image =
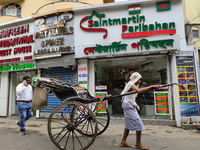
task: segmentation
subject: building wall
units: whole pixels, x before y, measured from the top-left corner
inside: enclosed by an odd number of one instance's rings
[[[198,0],[193,0],[187,1],[189,0],[183,0],[184,16],[185,27],[186,33],[186,37],[187,43],[188,45],[192,45],[198,48],[199,50],[200,48],[200,38],[193,38],[193,34],[192,31],[195,30],[199,30],[199,37],[200,35],[200,8],[199,10],[200,1]]]
[[[182,43],[176,46],[174,45],[173,49],[186,50],[186,46],[184,42],[185,37],[183,15],[181,1],[171,1],[171,10],[167,11],[157,12],[156,9],[156,2],[158,1],[153,1],[146,4],[147,1],[143,0],[141,2],[137,1],[141,6],[141,13],[139,13],[139,17],[140,16],[144,15],[146,19],[141,23],[148,24],[152,24],[155,22],[161,23],[166,22],[176,22],[176,31],[175,35],[159,35],[142,37],[130,37],[126,39],[121,36],[124,33],[128,33],[128,31],[122,31],[122,24],[106,25],[104,26],[99,23],[100,26],[96,25],[96,29],[100,27],[107,30],[107,36],[105,39],[103,36],[105,32],[91,32],[82,29],[88,28],[87,20],[85,19],[83,22],[83,18],[86,18],[91,15],[95,11],[100,14],[105,14],[101,19],[105,19],[106,20],[110,18],[112,19],[119,18],[127,18],[131,16],[128,12],[128,8],[136,3],[136,2],[127,1],[119,5],[115,4],[96,6],[89,6],[81,8],[73,8],[75,16],[75,25],[74,23],[75,31],[75,47],[76,45],[75,53],[77,59],[89,58],[89,75],[89,90],[92,95],[95,95],[95,68],[100,68],[95,66],[95,61],[104,61],[106,57],[107,59],[113,58],[113,59],[117,58],[126,59],[126,57],[130,56],[136,59],[138,55],[143,55],[142,58],[149,54],[145,54],[145,50],[135,49],[131,48],[131,43],[139,41],[143,38],[150,40],[159,39],[165,39],[169,37],[172,38],[177,36],[177,39],[174,39],[174,44]],[[89,53],[84,54],[84,50],[86,50],[96,45],[106,46],[110,45],[113,41],[119,41],[123,44],[126,43],[127,47],[126,51],[109,52],[107,53],[102,51],[98,52],[96,51]],[[176,87],[170,95],[171,97],[173,96],[174,105],[172,109],[175,109],[175,113],[173,117],[177,122],[177,126],[181,126],[180,107],[178,93],[178,88]],[[177,82],[176,75],[176,56],[173,52],[171,53],[173,61],[169,62],[168,68],[170,76],[171,76],[168,82],[171,83],[172,81]],[[140,25],[138,23],[127,22],[127,26],[131,26]],[[90,19],[97,22],[98,20],[97,16],[93,15]],[[152,106],[146,106],[145,110],[149,111]],[[163,52],[162,48],[158,48],[156,51]],[[101,77],[98,79],[106,79],[106,76]],[[149,48],[148,52],[152,52],[153,50]],[[102,85],[108,85],[105,81]],[[176,16],[172,17],[176,11]],[[80,23],[84,28],[80,28]],[[79,40],[83,38],[85,40]],[[170,47],[169,50],[173,50]],[[98,82],[96,85],[100,85]]]
[[[0,3],[0,9],[2,12],[2,9],[6,6],[11,3],[15,3],[21,6],[21,18],[25,18],[35,14],[42,13],[48,13],[52,11],[52,10],[63,9],[68,8],[85,6],[90,5],[94,5],[101,4],[105,3],[114,2],[114,0],[79,0],[79,2],[65,2],[54,0],[16,0],[12,0],[5,1],[7,0],[2,0]],[[0,24],[3,23],[15,20],[20,19],[19,17],[7,16],[0,16]]]
[[[43,16],[43,14],[50,14],[50,15],[54,14],[59,11],[64,12],[70,10],[74,7],[88,6],[106,3],[114,2],[114,0],[78,0],[78,2],[67,2],[62,2],[62,0],[10,0],[0,0],[0,30],[4,30],[5,29],[10,28],[21,25],[25,20],[25,22],[30,19],[31,19],[31,16],[36,15]],[[0,108],[0,116],[4,116],[11,115],[16,113],[16,108],[15,104],[13,100],[15,100],[15,87],[16,87],[15,83],[16,78],[15,73],[4,72],[0,72],[0,99],[1,103]],[[2,10],[8,5],[12,3],[14,3],[20,5],[21,9],[21,17],[11,16],[2,16]],[[34,29],[34,27],[30,27],[30,30],[31,34]],[[7,37],[10,38],[12,37]]]
[[[3,73],[3,71],[0,75],[1,84],[0,85],[0,104],[1,102],[0,109],[0,116],[7,116],[7,107],[8,101],[4,100],[7,99],[8,99],[8,95],[9,89],[8,91],[9,87],[8,89],[9,85],[8,87],[9,83],[9,79],[8,77],[9,73],[7,72]]]

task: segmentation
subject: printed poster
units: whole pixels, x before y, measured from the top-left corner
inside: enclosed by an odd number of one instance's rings
[[[181,52],[176,55],[177,72],[178,88],[179,95],[179,99],[181,110],[181,116],[195,116],[199,115],[199,103],[197,89],[198,88],[197,85],[196,72],[195,68],[194,53],[192,52]]]
[[[170,115],[169,110],[169,100],[168,91],[154,91],[155,108],[155,114],[158,115]]]
[[[96,104],[96,109],[97,113],[107,113],[106,109],[105,108],[105,107],[102,107],[102,104],[98,102]],[[106,96],[107,94],[107,92],[96,92],[96,97]],[[104,101],[103,102],[106,107],[109,107],[108,106],[108,101],[106,100]]]

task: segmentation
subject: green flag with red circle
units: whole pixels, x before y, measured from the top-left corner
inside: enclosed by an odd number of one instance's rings
[[[157,3],[157,11],[170,10],[171,9],[171,5],[170,1],[165,1],[167,2],[161,2]]]

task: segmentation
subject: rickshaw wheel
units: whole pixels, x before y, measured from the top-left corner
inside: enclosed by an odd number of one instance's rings
[[[97,121],[97,135],[99,135],[106,131],[107,127],[108,128],[110,121],[110,115],[108,109],[104,104],[102,101],[96,102],[92,102],[92,99],[91,102],[92,103],[84,104],[88,106],[94,115]],[[69,101],[76,101],[80,102],[84,100],[79,97],[72,97],[65,99],[64,102]],[[82,133],[88,136],[93,136],[93,135],[87,132],[88,133],[84,132],[86,133]],[[87,119],[89,120],[85,122],[85,125],[87,125],[87,123],[90,123],[90,118]]]
[[[92,111],[97,121],[98,127],[97,131],[97,135],[99,135],[106,131],[107,127],[108,128],[110,121],[110,115],[108,109],[104,104],[103,102],[98,102],[96,103],[92,103],[90,104],[92,105],[88,106]]]
[[[94,141],[97,135],[97,122],[95,117],[93,113],[88,107],[83,104],[79,102],[65,101],[54,109],[50,115],[48,121],[48,133],[51,140],[59,149],[64,150],[83,150],[88,148]],[[91,135],[92,136],[87,136],[87,135]]]

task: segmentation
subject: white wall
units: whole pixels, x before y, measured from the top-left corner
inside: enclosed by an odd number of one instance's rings
[[[8,92],[9,83],[9,79],[8,77],[9,73],[7,72],[1,72],[0,76],[1,80],[0,93],[0,116],[7,116],[7,112],[8,100],[8,94],[9,90]]]
[[[17,74],[18,73],[15,72],[11,73],[10,84],[10,91],[9,96],[10,94],[9,99],[10,99],[9,102],[9,113],[8,111],[9,115],[8,113],[9,117],[10,115],[18,113],[17,108],[15,104],[16,94],[16,81],[17,77],[16,79]]]
[[[94,60],[90,60],[92,61],[89,61],[89,77],[88,81],[89,79],[89,84],[88,89],[91,95],[94,96],[95,96],[95,75],[94,64]]]

